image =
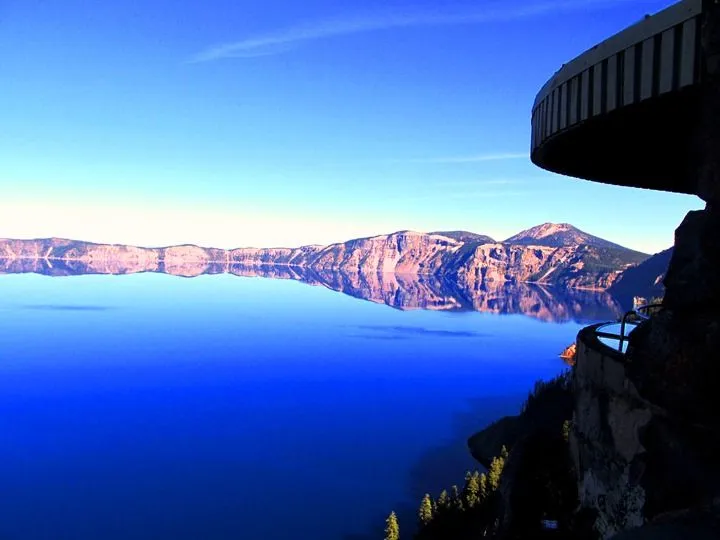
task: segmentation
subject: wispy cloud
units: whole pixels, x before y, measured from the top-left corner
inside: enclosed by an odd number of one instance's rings
[[[460,12],[429,11],[410,13],[390,13],[361,16],[351,18],[333,19],[311,22],[278,30],[274,32],[250,37],[234,42],[216,45],[199,52],[189,59],[190,63],[205,62],[229,58],[249,58],[283,53],[305,42],[341,36],[388,29],[408,27],[441,26],[495,22],[527,18],[554,12],[584,10],[592,7],[599,8],[638,0],[557,0],[525,5],[496,4],[480,9],[476,8]]]
[[[435,185],[442,188],[453,187],[473,187],[475,188],[480,187],[504,185],[509,185],[526,184],[529,179],[507,178],[495,178],[491,179],[464,180],[460,181],[444,181],[436,183]]]
[[[435,182],[434,186],[439,188],[458,187],[470,187],[474,188],[492,186],[497,186],[527,184],[535,183],[544,181],[547,178],[530,176],[524,176],[512,178],[499,178],[495,177],[489,178],[479,178],[467,180],[446,180]]]
[[[93,305],[74,305],[52,304],[34,304],[28,305],[19,306],[23,309],[30,310],[53,311],[71,311],[90,312],[105,311],[115,309],[113,306]]]
[[[425,158],[414,158],[389,160],[393,163],[415,163],[436,164],[475,163],[479,162],[498,161],[521,159],[529,159],[529,152],[507,152],[505,153],[497,153],[460,156],[433,157]]]
[[[525,183],[521,180],[505,179],[494,179],[492,180],[482,180],[478,181],[475,185],[489,186],[490,185],[503,185],[516,184]],[[462,185],[473,185],[469,182]]]
[[[445,190],[440,193],[433,193],[433,194],[403,197],[403,201],[417,201],[430,200],[437,201],[442,199],[447,200],[467,200],[486,199],[511,198],[521,196],[536,195],[540,192],[536,190],[509,190],[497,191],[479,189],[470,191],[463,191]]]

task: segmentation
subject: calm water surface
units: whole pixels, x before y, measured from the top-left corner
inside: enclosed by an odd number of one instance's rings
[[[573,340],[581,325],[573,322],[554,324],[521,315],[496,315],[476,312],[402,311],[299,282],[218,275],[188,279],[158,274],[54,277],[26,274],[0,276],[0,540],[193,539],[338,540],[382,537],[383,519],[392,508],[399,511],[408,532],[414,527],[414,512],[421,495],[462,481],[464,470],[475,466],[464,445],[467,437],[501,415],[515,413],[534,382],[563,371],[558,352]]]

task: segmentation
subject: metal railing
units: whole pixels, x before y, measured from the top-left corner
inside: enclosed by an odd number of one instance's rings
[[[618,341],[618,351],[624,354],[623,346],[629,339],[629,334],[636,328],[638,324],[650,318],[650,310],[654,308],[663,308],[662,304],[649,304],[639,306],[625,313],[620,321],[620,333],[601,332],[600,329],[611,324],[618,324],[616,323],[609,323],[599,327],[595,333],[598,337],[602,337]],[[625,333],[629,325],[633,327]]]

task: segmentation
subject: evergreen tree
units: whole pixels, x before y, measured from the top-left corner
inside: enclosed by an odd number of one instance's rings
[[[488,480],[487,475],[484,473],[479,476],[479,495],[481,500],[485,500],[488,495]]]
[[[450,507],[457,510],[462,511],[463,509],[463,503],[459,493],[458,486],[454,484],[451,488],[450,499]]]
[[[502,461],[506,462],[509,456],[508,450],[507,449],[505,445],[504,444],[501,448],[501,450],[500,457],[504,460]]]
[[[505,460],[501,457],[495,457],[491,462],[490,468],[488,472],[488,483],[490,491],[494,491],[498,489],[502,472],[504,466]]]
[[[433,502],[429,494],[425,494],[422,500],[418,511],[418,515],[421,527],[428,525],[433,518]]]
[[[400,536],[398,519],[396,514],[393,510],[386,520],[385,535],[385,540],[399,540]]]
[[[480,501],[480,483],[478,474],[476,470],[474,473],[467,472],[465,480],[465,485],[463,491],[463,499],[467,508],[471,508],[477,505]]]
[[[569,420],[565,420],[562,425],[562,436],[565,442],[569,442],[570,426],[570,422]]]
[[[440,511],[448,509],[450,505],[449,498],[447,490],[442,490],[442,491],[437,499],[436,504],[436,511]]]

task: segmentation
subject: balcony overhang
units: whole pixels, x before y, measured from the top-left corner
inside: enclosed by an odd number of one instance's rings
[[[701,74],[700,20],[702,13],[702,0],[684,0],[618,33],[564,65],[543,87],[536,97],[532,114],[531,159],[536,165],[553,172],[604,183],[684,193],[695,193],[695,181],[692,174],[693,150],[690,133],[698,114],[698,97]]]

